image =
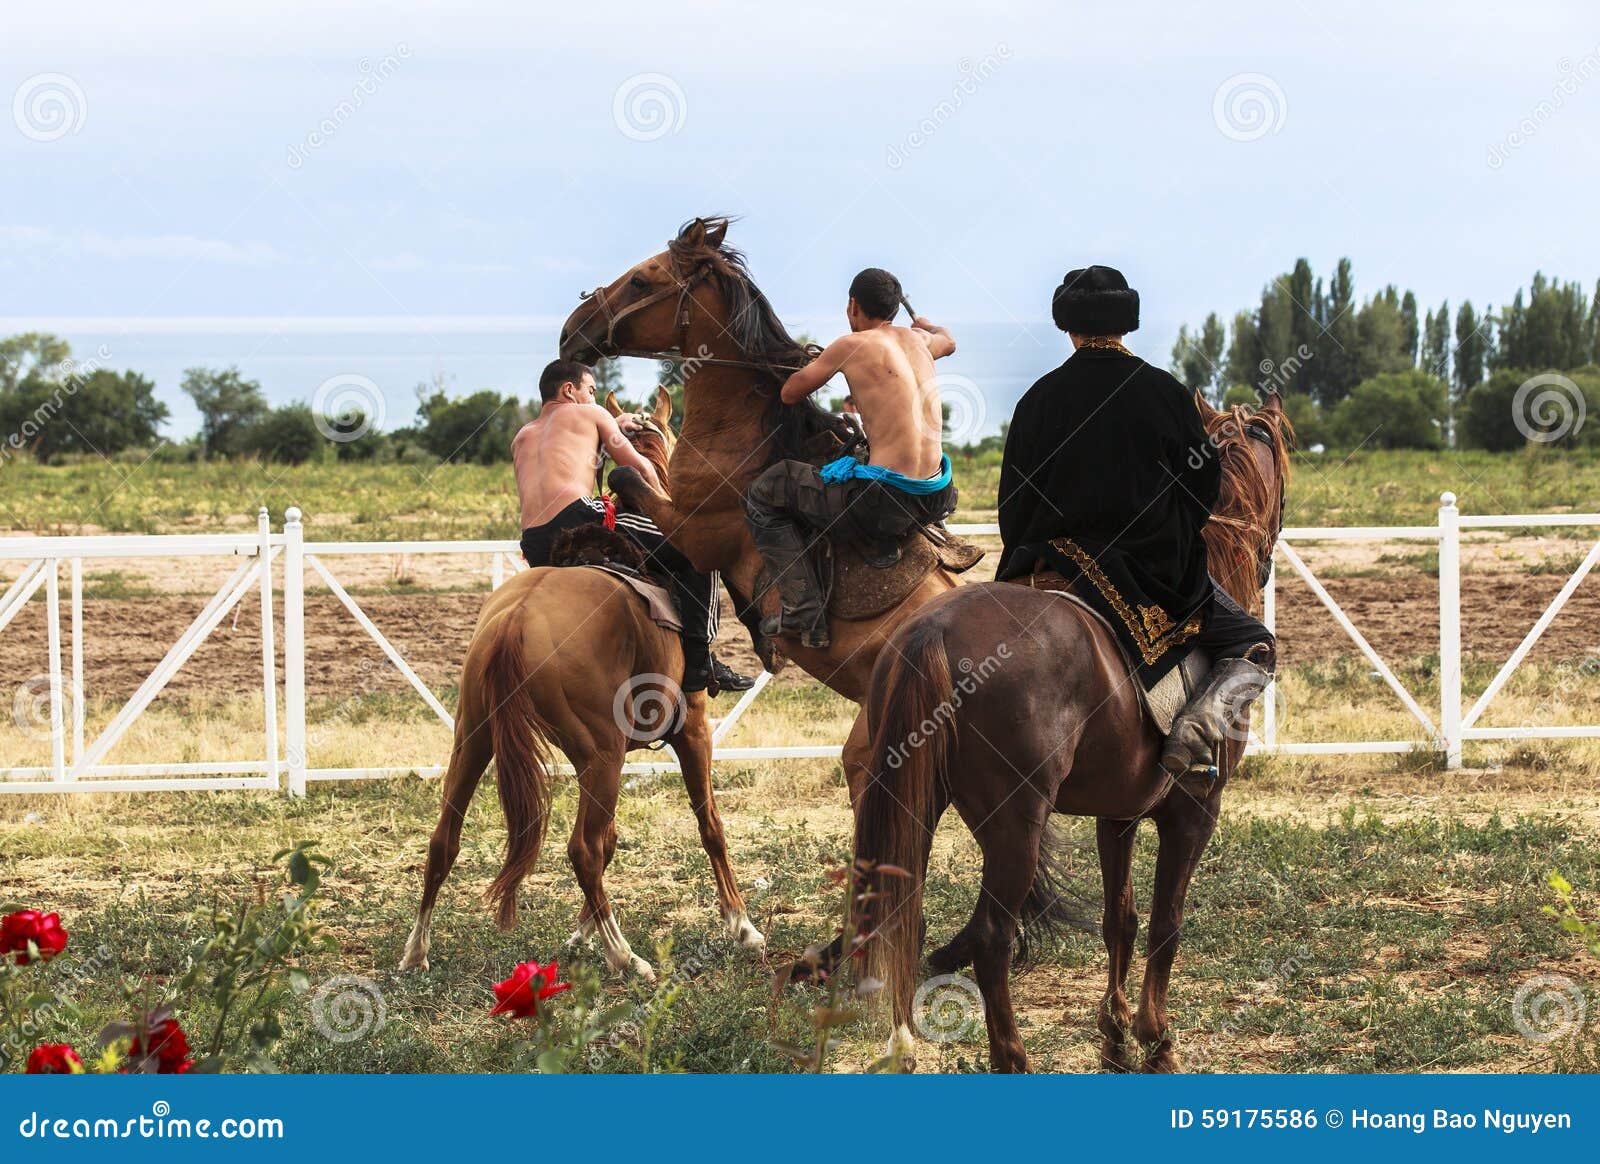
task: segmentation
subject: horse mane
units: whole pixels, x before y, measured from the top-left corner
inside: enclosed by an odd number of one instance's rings
[[[667,243],[669,252],[685,272],[704,264],[729,307],[729,318],[724,327],[745,358],[755,365],[754,391],[764,404],[765,427],[773,434],[771,459],[809,459],[816,437],[827,432],[847,441],[855,435],[847,420],[822,408],[810,397],[796,405],[783,404],[779,395],[784,380],[794,370],[811,361],[821,349],[817,344],[802,344],[792,337],[750,274],[745,254],[723,242],[714,246],[705,241],[706,234],[725,235],[731,216],[712,216],[685,222],[677,237]]]
[[[1293,430],[1282,410],[1252,411],[1240,403],[1224,410],[1213,409],[1197,392],[1196,401],[1205,428],[1220,458],[1222,478],[1218,501],[1203,532],[1213,575],[1232,597],[1248,610],[1258,611],[1265,569],[1281,526],[1283,490],[1287,482]],[[1277,481],[1269,480],[1252,450],[1252,427],[1269,435]]]

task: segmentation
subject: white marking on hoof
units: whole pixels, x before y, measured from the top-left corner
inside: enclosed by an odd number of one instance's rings
[[[407,940],[398,969],[404,971],[415,969],[425,971],[429,969],[428,955],[429,941],[427,918],[419,918]]]
[[[586,918],[581,921],[579,926],[568,938],[565,944],[567,948],[572,949],[582,945],[590,945],[596,932],[596,925],[592,918]]]
[[[902,1023],[897,1026],[889,1037],[886,1048],[886,1057],[898,1057],[900,1070],[910,1072],[914,1067],[916,1041],[909,1026]]]
[[[609,915],[597,924],[597,931],[602,943],[606,960],[613,972],[620,974],[631,972],[650,984],[656,981],[655,973],[650,963],[634,954],[622,933],[614,915]]]
[[[725,916],[724,921],[728,937],[747,950],[757,953],[763,952],[766,947],[766,938],[750,921],[747,915],[742,911],[736,911]]]

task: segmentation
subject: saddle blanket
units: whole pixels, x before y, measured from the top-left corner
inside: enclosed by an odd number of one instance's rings
[[[1170,668],[1154,685],[1147,686],[1138,679],[1140,671],[1108,620],[1092,606],[1069,589],[1060,574],[1048,572],[1012,580],[1039,590],[1047,591],[1087,612],[1106,632],[1118,647],[1139,690],[1145,711],[1161,734],[1168,734],[1177,715],[1202,688],[1211,669],[1209,653],[1199,649],[1191,649],[1175,667]]]
[[[625,582],[645,603],[651,620],[657,625],[674,632],[682,632],[683,624],[676,606],[669,592],[663,587],[627,571],[597,564],[585,564],[579,567],[600,571]]]

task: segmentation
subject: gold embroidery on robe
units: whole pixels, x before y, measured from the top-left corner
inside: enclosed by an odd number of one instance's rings
[[[1202,616],[1196,615],[1180,626],[1175,626],[1170,616],[1159,606],[1139,606],[1136,612],[1089,553],[1070,538],[1056,538],[1049,543],[1053,548],[1071,559],[1126,626],[1146,665],[1154,664],[1163,654],[1197,636],[1203,628]]]

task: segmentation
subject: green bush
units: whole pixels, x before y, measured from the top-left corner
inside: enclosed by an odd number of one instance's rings
[[[63,454],[78,453],[107,456],[129,448],[153,445],[159,438],[158,429],[168,417],[167,407],[154,398],[154,383],[134,373],[100,369],[84,374],[57,378],[49,372],[31,371],[14,389],[0,394],[0,457],[8,459],[27,451],[45,463]]]
[[[1345,448],[1421,449],[1430,450],[1443,448],[1443,421],[1446,410],[1446,388],[1442,380],[1417,370],[1378,374],[1362,382],[1333,410],[1328,427],[1333,443]]]
[[[1565,373],[1500,370],[1472,389],[1466,398],[1461,430],[1462,443],[1491,451],[1511,451],[1533,442],[1563,448],[1596,443],[1599,420],[1593,420],[1600,408],[1600,368],[1590,365]],[[1523,387],[1539,375],[1564,378],[1530,386],[1525,393]]]
[[[420,443],[435,460],[488,464],[509,460],[512,438],[528,417],[526,411],[514,397],[504,397],[492,390],[484,390],[453,400],[438,390],[421,402],[418,415]]]
[[[257,454],[262,459],[298,465],[321,456],[329,442],[318,429],[311,409],[303,404],[291,404],[274,410],[245,429],[239,436],[240,451]]]

